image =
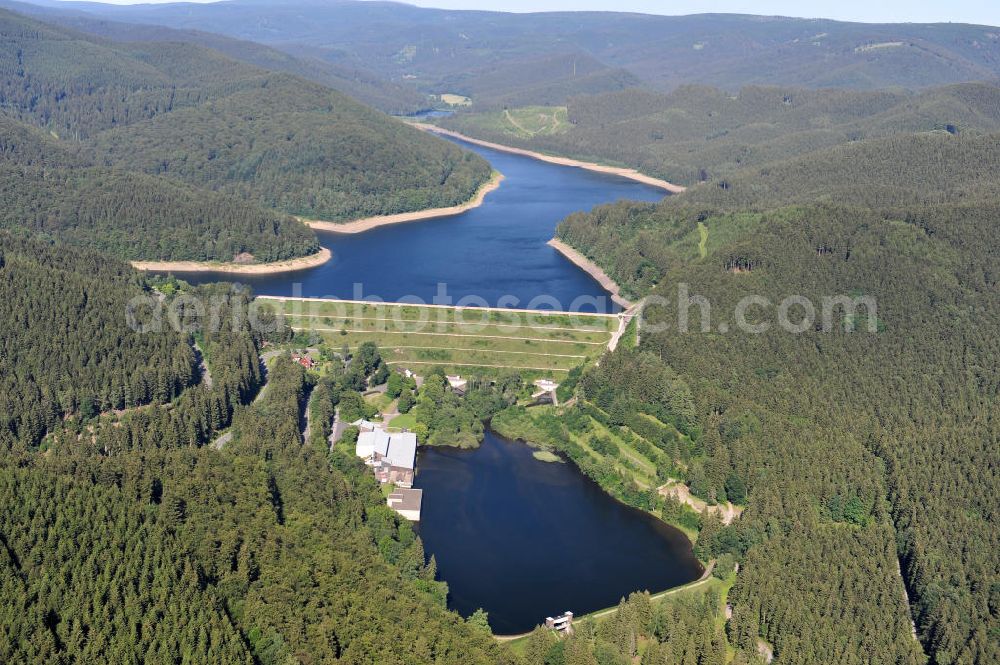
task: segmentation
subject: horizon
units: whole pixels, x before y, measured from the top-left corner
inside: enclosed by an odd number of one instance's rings
[[[603,11],[621,13],[636,13],[665,16],[680,16],[696,14],[734,14],[832,20],[863,23],[963,23],[1000,27],[1000,4],[983,0],[957,0],[944,6],[937,3],[913,3],[906,0],[887,0],[878,4],[860,0],[824,0],[808,4],[808,11],[802,11],[803,4],[792,0],[768,0],[752,2],[745,0],[680,0],[671,4],[670,11],[663,11],[661,0],[406,0],[400,3],[419,7],[451,10],[492,11],[515,13],[533,13],[579,11]],[[89,0],[95,4],[119,5],[182,4],[172,0]],[[228,0],[183,0],[190,4],[209,4]],[[75,4],[81,0],[55,0],[62,4]]]

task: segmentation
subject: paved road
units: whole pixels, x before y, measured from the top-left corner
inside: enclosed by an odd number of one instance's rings
[[[311,434],[312,426],[312,412],[310,406],[315,393],[315,386],[310,392],[305,401],[304,408],[305,409],[304,418],[300,416],[300,423],[304,422],[304,426],[302,430],[303,443],[308,443]]]
[[[287,352],[283,350],[271,350],[260,355],[260,359],[264,384],[258,392],[254,399],[254,404],[263,398],[267,384],[267,362],[273,358]],[[213,448],[217,450],[222,450],[227,443],[232,439],[233,433],[229,430],[222,434],[209,444]]]
[[[213,380],[210,369],[208,366],[201,348],[196,342],[192,341],[192,347],[199,365],[201,381],[208,389],[211,389],[213,385]]]
[[[329,439],[330,449],[332,450],[335,445],[342,437],[344,432],[350,424],[341,420],[339,416],[339,409],[335,411],[335,416],[332,430]]]
[[[618,315],[619,319],[619,327],[612,336],[608,343],[608,350],[612,352],[615,351],[630,323],[635,317],[641,314],[644,303],[644,301],[640,301]]]

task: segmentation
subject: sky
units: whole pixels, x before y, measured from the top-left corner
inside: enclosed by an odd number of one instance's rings
[[[411,4],[452,9],[478,9],[508,11],[597,10],[628,11],[673,15],[710,12],[775,15],[871,22],[964,22],[1000,26],[1000,0],[951,0],[947,2],[924,0],[785,0],[404,0]],[[104,0],[114,4],[136,4],[142,2],[166,2],[174,0]],[[213,0],[193,0],[200,3]]]

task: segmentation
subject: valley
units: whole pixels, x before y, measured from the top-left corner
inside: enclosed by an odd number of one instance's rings
[[[246,0],[121,5],[0,0],[0,577],[0,663],[88,662],[397,665],[992,665],[1000,660],[999,400],[1000,28],[995,10],[962,0],[927,13],[900,7],[898,23],[866,23],[880,8],[841,2],[838,20],[712,13],[675,16],[633,13],[599,0],[596,11],[508,13],[489,0],[460,0],[467,9],[433,9],[375,0]]]

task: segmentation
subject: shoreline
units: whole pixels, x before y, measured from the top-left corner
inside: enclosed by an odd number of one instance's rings
[[[317,253],[302,257],[269,263],[255,264],[220,263],[189,261],[130,261],[132,267],[140,271],[153,272],[216,272],[236,274],[272,274],[302,270],[325,264],[332,258],[332,252],[327,248],[323,247]]]
[[[646,175],[633,168],[607,166],[601,164],[545,154],[536,151],[504,145],[467,136],[458,132],[427,123],[411,122],[411,125],[425,131],[455,138],[469,143],[496,150],[528,157],[553,164],[578,168],[622,177],[667,191],[673,194],[679,194],[685,192],[687,188],[661,179]]]
[[[467,202],[449,207],[428,209],[390,215],[368,217],[340,223],[302,218],[297,218],[312,229],[345,234],[353,234],[362,233],[382,226],[455,216],[481,206],[488,194],[498,189],[505,176],[494,170],[489,180],[479,187],[475,195]]]
[[[633,303],[622,295],[620,287],[601,267],[573,248],[557,238],[552,238],[547,244],[553,248],[596,281],[603,288],[610,293],[612,300],[626,310],[632,307]]]

